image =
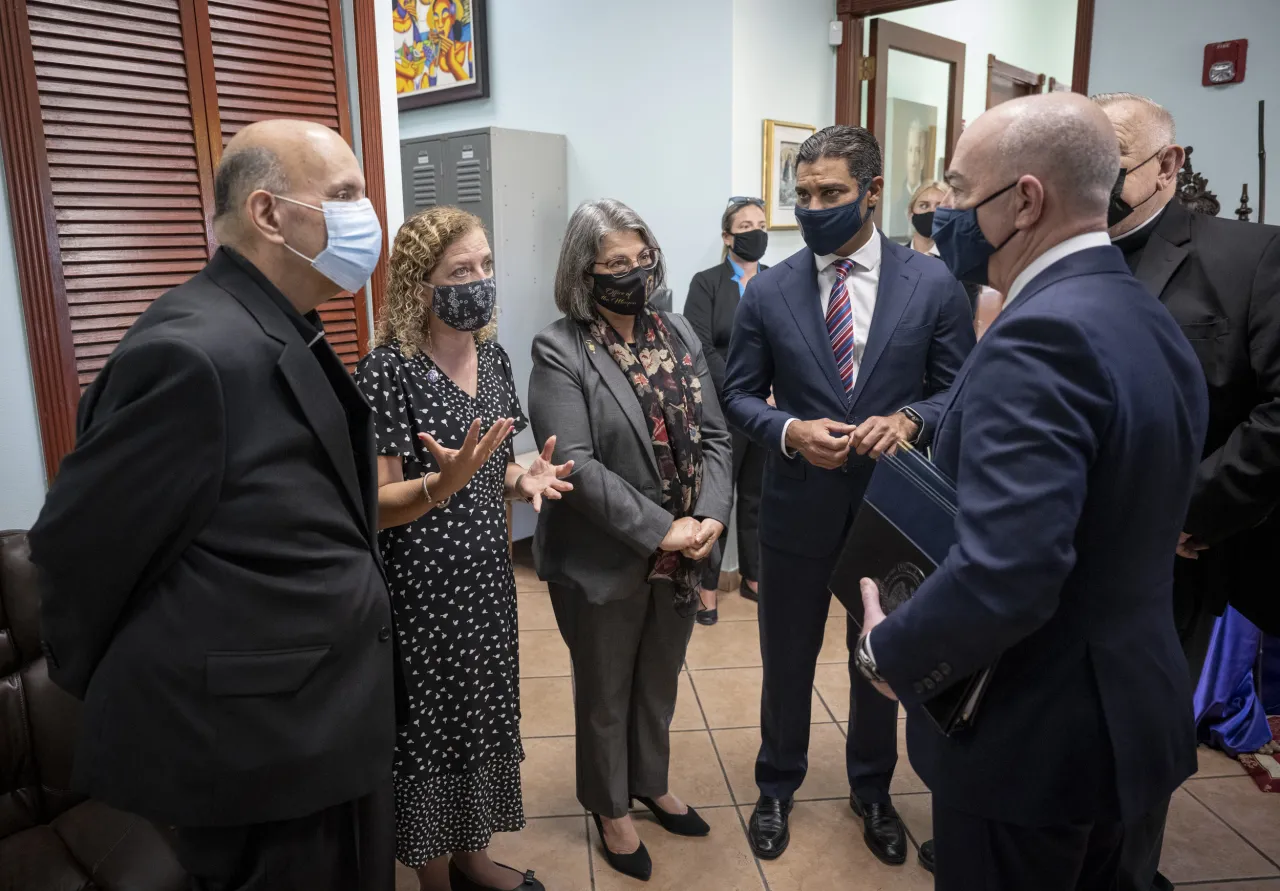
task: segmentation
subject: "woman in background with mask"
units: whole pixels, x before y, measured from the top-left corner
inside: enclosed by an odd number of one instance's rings
[[[534,340],[529,410],[537,442],[550,444],[556,433],[555,459],[573,465],[573,490],[545,507],[538,520],[533,552],[540,577],[547,581],[558,626],[571,654],[574,672],[578,800],[592,813],[611,867],[635,878],[649,879],[652,864],[628,812],[633,798],[644,804],[667,831],[688,836],[706,835],[710,827],[668,787],[669,725],[674,711],[678,677],[698,606],[702,566],[727,523],[731,504],[731,445],[699,339],[683,316],[654,310],[646,303],[665,278],[661,253],[651,231],[635,212],[616,200],[602,200],[581,204],[568,223],[555,281],[555,303],[565,317],[544,329]]]
[[[730,199],[721,219],[723,250],[720,264],[697,273],[692,279],[683,312],[702,343],[718,398],[723,391],[727,356],[737,307],[749,281],[759,272],[769,268],[759,262],[767,249],[768,239],[763,202],[760,198],[738,196]],[[758,597],[758,515],[765,460],[765,451],[738,432],[733,434],[733,459],[732,474],[737,490],[737,520],[738,558],[741,577],[739,592],[746,599],[756,601]],[[712,625],[718,620],[717,593],[724,543],[718,543],[704,569],[700,593],[702,607],[696,616],[699,624]]]
[[[936,257],[941,257],[932,235],[934,212],[945,196],[947,188],[942,182],[932,181],[919,186],[912,195],[908,209],[909,220],[912,226],[911,247],[916,251]],[[988,308],[986,303],[981,303],[983,287],[962,281],[963,287],[969,299],[972,313],[977,317],[980,304]],[[998,313],[998,305],[992,302],[1000,296],[993,290],[988,288],[992,298],[986,302],[991,303]],[[983,324],[975,323],[980,333],[990,322],[990,318]]]
[[[379,461],[379,536],[409,688],[410,717],[399,730],[394,768],[398,860],[417,871],[423,891],[543,888],[531,875],[492,862],[486,854],[492,832],[520,830],[524,825],[520,777],[519,695],[515,582],[509,555],[504,499],[531,500],[535,510],[573,487],[562,479],[571,468],[549,463],[555,439],[528,470],[515,463],[511,435],[526,427],[507,355],[496,340],[494,260],[480,219],[454,207],[437,207],[410,218],[397,235],[390,260],[390,285],[377,324],[375,348],[359,363],[358,384],[373,408]]]

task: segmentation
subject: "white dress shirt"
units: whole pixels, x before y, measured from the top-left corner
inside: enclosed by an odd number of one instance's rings
[[[856,382],[862,357],[864,353],[878,294],[882,249],[879,233],[873,223],[870,240],[848,257],[856,264],[845,281],[851,305],[854,342],[853,353],[853,377]],[[815,256],[821,314],[825,320],[838,271],[834,264],[843,257],[837,254]],[[781,445],[783,454],[790,457],[792,453],[786,447],[786,433],[789,426],[797,418],[791,418],[784,423]]]
[[[1014,280],[1005,298],[1003,306],[1008,306],[1035,277],[1057,262],[1071,255],[1091,248],[1111,245],[1111,241],[1105,230],[1086,233],[1069,238],[1050,248],[1030,263]]]

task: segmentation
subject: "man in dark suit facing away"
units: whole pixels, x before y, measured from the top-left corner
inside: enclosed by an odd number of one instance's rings
[[[377,488],[371,412],[325,337],[316,308],[341,291],[358,289],[370,274],[381,250],[382,230],[366,198],[359,163],[339,135],[321,126],[294,121],[267,121],[245,128],[228,145],[216,175],[216,232],[222,245],[201,273],[157,299],[127,333],[81,401],[77,447],[64,460],[29,542],[44,581],[43,632],[54,681],[85,701],[74,778],[79,791],[176,829],[178,854],[196,889],[271,891],[391,891],[394,877],[391,777],[398,682],[389,597],[376,548]]]
[[[1280,228],[1192,213],[1177,200],[1177,174],[1185,159],[1170,112],[1148,98],[1123,92],[1093,97],[1112,122],[1118,139],[1122,171],[1113,190],[1108,232],[1136,277],[1164,304],[1194,348],[1209,387],[1210,423],[1174,567],[1173,612],[1194,687],[1202,671],[1215,618],[1229,603],[1269,634],[1280,634],[1280,595],[1274,580],[1275,549],[1280,543],[1280,382]],[[1149,841],[1132,832],[1126,841],[1125,858],[1128,888],[1173,888],[1166,878],[1156,875],[1164,824],[1163,815],[1151,825]]]
[[[1119,165],[1115,135],[1101,109],[1080,95],[1052,94],[1005,102],[979,117],[958,142],[934,230],[942,258],[959,278],[990,284],[1006,296],[1006,304],[954,381],[933,440],[933,461],[957,485],[956,545],[906,604],[884,619],[874,583],[864,579],[865,629],[854,650],[859,671],[907,704],[910,760],[932,792],[938,891],[1115,890],[1126,826],[1157,809],[1196,767],[1189,683],[1170,611],[1173,554],[1191,494],[1208,418],[1207,395],[1195,354],[1171,317],[1133,276],[1106,234],[1107,204]],[[946,737],[923,711],[924,703],[993,662],[994,674],[973,725]]]
[[[926,440],[935,428],[941,399],[975,342],[968,296],[939,260],[888,241],[870,220],[883,195],[882,156],[874,136],[862,128],[835,125],[805,140],[797,155],[797,215],[807,247],[752,279],[738,307],[727,362],[724,402],[729,420],[767,453],[760,513],[760,628],[763,671],[760,748],[755,776],[761,794],[750,821],[749,841],[758,857],[779,857],[789,842],[789,812],[807,769],[811,692],[830,605],[829,577],[878,456],[904,442]],[[905,862],[906,832],[890,800],[889,788],[897,757],[896,705],[880,697],[851,666],[851,698],[846,758],[853,810],[863,819],[865,841],[876,856],[890,865]],[[846,636],[852,640],[857,628],[850,622]]]

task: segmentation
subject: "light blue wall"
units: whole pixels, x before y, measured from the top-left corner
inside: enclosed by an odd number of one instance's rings
[[[1258,195],[1257,101],[1264,98],[1268,105],[1267,140],[1272,158],[1280,154],[1280,0],[1162,0],[1157,4],[1132,0],[1096,0],[1089,92],[1127,91],[1146,95],[1168,108],[1176,120],[1179,144],[1194,146],[1193,167],[1207,177],[1222,206],[1222,216],[1234,217],[1243,183],[1248,182],[1255,221]],[[1250,42],[1244,83],[1220,87],[1201,86],[1204,44],[1247,37]],[[1280,196],[1272,162],[1271,207],[1267,222],[1280,224]]]
[[[682,306],[692,274],[719,261],[718,218],[731,191],[733,0],[657,0],[643,4],[569,0],[538,4],[522,0],[489,0],[489,30],[491,98],[401,113],[401,139],[478,127],[491,126],[565,134],[568,142],[568,195],[571,208],[587,198],[614,197],[632,206],[650,225],[665,251],[676,308]]]
[[[28,356],[5,179],[0,167],[0,529],[28,528],[34,520],[44,499],[45,483],[33,388]]]

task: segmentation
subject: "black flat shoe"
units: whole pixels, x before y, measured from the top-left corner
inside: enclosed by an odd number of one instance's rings
[[[739,593],[743,598],[752,602],[758,603],[758,591],[751,590],[745,579],[740,582]]]
[[[863,803],[856,795],[850,794],[850,805],[855,814],[864,819],[864,839],[868,847],[877,858],[889,865],[900,865],[906,862],[907,837],[905,827],[891,803]]]
[[[612,851],[606,843],[601,818],[593,812],[592,817],[596,825],[607,861],[614,870],[642,881],[649,881],[652,871],[652,862],[645,846],[642,841],[636,851],[626,854],[620,854]]]
[[[923,842],[920,847],[918,854],[918,858],[920,865],[930,873],[935,873],[935,864],[934,841],[931,839]]]
[[[718,608],[700,609],[696,612],[696,620],[698,624],[705,626],[712,626],[718,623]]]
[[[760,796],[749,822],[749,844],[756,856],[766,860],[776,859],[785,851],[789,843],[789,818],[794,802],[791,798],[785,802],[769,796]]]
[[[449,878],[452,891],[504,891],[495,887],[483,885],[470,878],[450,859],[449,866]],[[523,873],[524,880],[514,891],[545,891],[545,886],[539,881],[535,879],[533,870],[528,870]],[[494,863],[498,866],[518,873],[521,871],[505,865]]]
[[[666,831],[678,835],[692,837],[702,837],[708,835],[710,831],[709,825],[700,817],[692,806],[687,806],[686,814],[675,814],[667,812],[658,807],[654,801],[646,797],[635,796],[634,799],[649,809],[659,823]]]

